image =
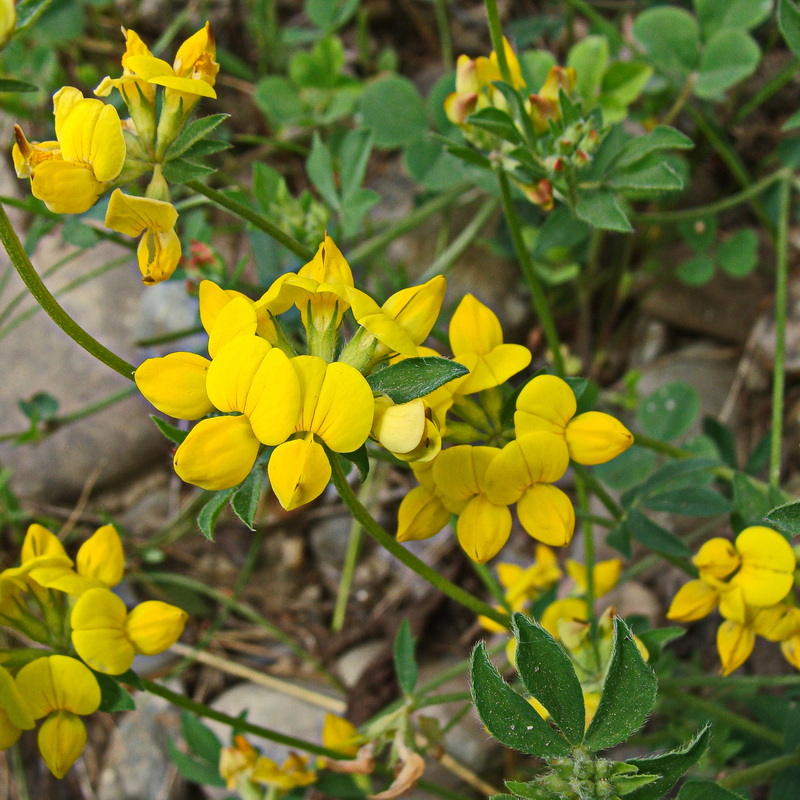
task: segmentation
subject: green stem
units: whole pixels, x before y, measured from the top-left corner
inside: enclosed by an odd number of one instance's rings
[[[784,410],[784,403],[787,311],[788,301],[788,236],[790,205],[790,187],[788,177],[780,183],[778,225],[776,247],[775,334],[775,352],[773,368],[772,413],[769,482],[774,488],[779,486],[781,467],[781,450]]]
[[[438,275],[446,273],[478,235],[497,208],[498,204],[495,198],[489,198],[480,208],[472,219],[459,234],[439,255],[420,277],[420,282],[424,282]]]
[[[716,703],[679,690],[667,684],[661,683],[660,688],[661,693],[677,701],[683,706],[688,706],[703,712],[709,716],[733,727],[776,747],[782,748],[784,743],[783,735],[772,729],[751,720]]]
[[[293,749],[340,760],[343,758],[342,753],[331,749],[254,724],[240,717],[233,717],[216,710],[202,703],[193,700],[148,679],[141,679],[144,689],[150,693],[165,699],[174,705],[191,712],[200,717],[217,721],[230,726],[236,730],[256,735],[273,742],[287,746]]]
[[[434,0],[434,7],[441,48],[441,54],[443,63],[448,70],[454,62],[453,52],[452,37],[451,38],[447,9],[447,0]]]
[[[470,701],[471,697],[470,692],[466,691],[456,692],[448,693],[426,697],[420,700],[415,703],[416,707],[420,708],[456,702]]]
[[[564,0],[568,6],[582,14],[588,19],[612,41],[619,47],[630,47],[630,43],[625,41],[615,25],[608,21],[585,0]]]
[[[304,261],[310,261],[315,254],[311,250],[253,209],[198,181],[190,181],[185,185],[190,189],[206,197],[217,205],[247,221],[270,236]]]
[[[659,686],[663,687],[667,686],[677,688],[709,686],[719,688],[735,690],[740,689],[758,689],[764,687],[795,687],[800,685],[800,675],[774,675],[752,676],[730,676],[708,675],[697,675],[663,678],[659,678]]]
[[[616,521],[622,520],[624,516],[624,511],[605,489],[595,475],[584,466],[573,462],[572,468],[575,473],[587,486],[603,505]],[[590,518],[591,514],[588,517],[584,514],[584,518]]]
[[[764,783],[785,769],[800,765],[800,753],[793,753],[775,757],[756,765],[728,775],[717,782],[725,789],[733,789],[743,786]]]
[[[542,326],[551,353],[556,374],[563,377],[565,373],[560,341],[547,299],[524,240],[521,224],[514,204],[508,179],[503,169],[498,169],[497,173],[502,199],[504,211],[516,254],[531,293],[534,309]]]
[[[75,322],[59,304],[44,284],[32,265],[13,228],[1,203],[0,206],[0,239],[17,271],[36,301],[62,330],[84,349],[97,359],[128,379],[132,380],[135,367],[103,346]]]
[[[762,193],[773,184],[791,175],[790,170],[782,168],[771,174],[748,186],[740,192],[706,205],[694,208],[671,211],[649,212],[634,215],[634,220],[639,223],[666,224],[695,219],[699,217],[713,215],[738,206]]]
[[[146,572],[140,574],[132,573],[126,578],[136,582],[172,585],[186,589],[211,599],[220,604],[225,609],[266,630],[277,640],[286,646],[299,658],[304,661],[336,688],[345,691],[341,682],[292,638],[267,619],[244,603],[200,581],[187,576],[156,572]]]
[[[500,612],[448,580],[403,547],[395,538],[379,525],[359,501],[349,484],[336,454],[327,452],[331,465],[333,482],[341,498],[355,519],[360,522],[366,532],[385,549],[400,561],[441,592],[478,615],[483,615],[506,627],[509,625],[508,616]]]
[[[475,573],[490,593],[497,601],[501,605],[506,608],[509,613],[511,611],[505,596],[505,592],[490,569],[485,565],[472,562],[471,565]]]
[[[496,0],[484,0],[491,40],[493,49],[496,55],[501,76],[503,81],[512,87],[513,85],[510,69],[506,56],[503,38],[502,25],[500,19],[499,12]]]
[[[741,107],[737,112],[734,119],[734,124],[740,123],[755,110],[784,86],[795,79],[798,71],[798,60],[795,58],[790,61],[752,96],[750,100]]]
[[[176,341],[198,334],[203,333],[204,329],[201,325],[197,325],[147,338],[138,339],[135,343],[137,347],[147,348]]]
[[[462,184],[424,203],[384,230],[347,252],[348,263],[354,264],[366,260],[376,254],[384,251],[387,245],[409,232],[413,230],[430,217],[454,205],[462,205],[470,202],[483,194],[478,190],[471,190],[469,184]]]

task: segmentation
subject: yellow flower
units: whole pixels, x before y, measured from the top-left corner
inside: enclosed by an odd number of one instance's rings
[[[54,655],[37,659],[24,666],[16,676],[16,685],[34,719],[46,718],[39,730],[38,741],[40,752],[46,764],[55,777],[62,778],[82,752],[87,740],[85,727],[79,717],[93,713],[100,706],[101,696],[99,685],[89,669],[77,659],[61,655]]]
[[[610,415],[593,411],[576,416],[577,405],[574,394],[568,384],[560,378],[550,375],[539,375],[527,383],[518,396],[514,418],[517,437],[538,431],[547,431],[563,437],[569,450],[569,456],[579,464],[594,465],[607,462],[626,450],[633,442],[633,436],[620,422]]]
[[[531,360],[531,352],[521,345],[503,343],[503,333],[497,316],[471,294],[467,294],[462,300],[452,318],[449,330],[450,345],[455,359],[470,370],[470,374],[452,383],[451,391],[461,395],[470,394],[503,384],[512,376],[527,367]]]
[[[316,780],[316,771],[308,768],[309,758],[292,752],[280,767],[272,760],[262,756],[257,759],[251,775],[251,781],[280,789],[290,789],[313,784]]]
[[[561,478],[566,471],[569,461],[567,448],[561,437],[545,431],[539,431],[521,437],[507,444],[493,462],[487,474],[487,494],[492,503],[508,505],[515,502],[520,523],[531,536],[545,544],[552,546],[564,546],[570,542],[574,532],[575,518],[573,506],[566,494],[551,484]]]
[[[340,752],[344,756],[355,756],[358,752],[360,746],[364,739],[353,724],[342,717],[327,712],[324,719],[322,734],[322,743],[325,748]]]
[[[181,245],[175,229],[178,213],[171,203],[145,197],[136,197],[127,195],[117,188],[111,195],[105,219],[106,226],[127,236],[136,237],[143,233],[137,251],[138,264],[145,285],[153,285],[169,278],[179,263],[181,256]]]
[[[436,457],[441,449],[442,437],[430,406],[421,398],[403,404],[394,404],[386,395],[375,398],[375,413],[371,433],[372,438],[403,461],[425,462]]]
[[[249,778],[258,758],[258,751],[248,743],[244,736],[238,734],[233,737],[233,745],[221,748],[219,768],[221,777],[226,781],[226,788],[235,790],[241,778]]]
[[[5,750],[16,742],[20,737],[22,730],[28,730],[34,727],[34,719],[31,712],[11,674],[4,668],[0,666],[0,750]]]
[[[595,563],[593,570],[593,581],[595,597],[599,597],[610,591],[617,584],[623,563],[618,559],[611,559]],[[565,565],[568,573],[575,583],[578,594],[586,594],[588,590],[587,573],[586,566],[582,563],[567,558]]]
[[[471,559],[479,563],[485,563],[496,555],[505,544],[510,534],[512,523],[511,514],[506,504],[493,502],[487,492],[487,472],[501,451],[497,448],[482,446],[459,445],[443,451],[433,463],[432,473],[437,493],[445,507],[458,516],[456,531],[460,545]]]
[[[300,436],[277,446],[271,455],[268,470],[271,486],[282,506],[290,510],[311,501],[320,495],[330,479],[331,469],[323,444],[336,453],[347,453],[357,450],[366,440],[372,426],[374,411],[374,401],[371,388],[362,374],[349,365],[338,362],[328,363],[316,356],[300,356],[289,360],[300,388],[300,408],[293,421],[293,430]],[[272,414],[292,413],[283,400],[275,396],[281,385],[276,379],[272,384],[269,394],[269,407]]]
[[[183,631],[188,615],[179,608],[160,601],[145,601],[128,612],[123,601],[108,589],[96,588],[84,592],[76,602],[71,612],[72,642],[78,655],[93,669],[112,675],[122,674],[130,668],[136,654],[154,655],[162,652],[175,643]]]
[[[668,619],[683,622],[691,622],[706,616],[716,609],[719,603],[719,592],[700,579],[689,581],[680,588],[673,599],[669,609],[666,615]]]
[[[4,47],[13,35],[16,23],[16,5],[15,0],[3,0],[0,3],[0,48]]]
[[[447,524],[450,518],[450,512],[432,490],[425,486],[417,486],[404,496],[398,511],[398,521],[397,540],[401,542],[427,539],[439,533]]]
[[[559,95],[562,90],[569,98],[574,90],[577,78],[577,74],[574,68],[565,68],[558,66],[553,66],[549,71],[545,82],[538,92],[530,95],[530,114],[534,129],[537,134],[546,133],[549,129],[549,121],[558,121],[561,117],[561,109],[559,99]]]
[[[20,178],[29,177],[33,195],[44,201],[50,211],[57,213],[81,213],[89,209],[110,186],[119,175],[125,162],[126,150],[120,119],[114,107],[95,99],[86,99],[78,89],[63,86],[53,97],[56,142],[29,143],[19,126],[15,126],[16,143],[12,153],[17,174]]]

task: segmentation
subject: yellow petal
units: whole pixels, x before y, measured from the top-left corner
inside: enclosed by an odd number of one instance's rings
[[[267,341],[255,336],[239,336],[232,339],[218,350],[208,370],[206,385],[209,398],[216,408],[224,412],[244,412],[248,402],[248,396],[255,376],[272,347]]]
[[[199,312],[202,325],[209,335],[212,331],[219,315],[222,311],[234,298],[239,297],[247,299],[245,295],[233,290],[226,290],[209,280],[202,280],[198,292]]]
[[[573,391],[565,381],[553,375],[541,375],[534,378],[523,388],[518,397],[514,419],[517,437],[536,431],[546,431],[563,436],[567,425],[576,412],[577,405]]]
[[[517,514],[524,529],[535,539],[549,546],[562,547],[570,542],[574,533],[575,521],[574,509],[568,496],[558,488],[549,484],[536,484],[527,490],[517,503]]]
[[[356,727],[349,721],[339,716],[327,712],[324,719],[322,734],[322,743],[325,748],[338,751],[345,755],[357,755],[359,744],[362,739]]]
[[[7,712],[0,706],[0,751],[7,749],[16,743],[22,735],[22,729],[16,726],[11,720]]]
[[[319,246],[314,258],[299,270],[298,276],[312,278],[321,284],[326,283],[354,287],[352,272],[348,263],[334,241],[326,234],[323,241]]]
[[[420,399],[401,404],[395,404],[387,397],[383,396],[375,399],[375,413],[371,432],[371,436],[389,451],[396,453],[406,453],[416,448],[425,433],[426,427],[425,407],[424,402]]]
[[[781,650],[783,655],[789,663],[793,665],[796,669],[800,670],[800,635],[796,635],[781,642]]]
[[[439,533],[447,524],[450,518],[450,512],[434,494],[427,488],[423,486],[417,486],[404,496],[398,511],[398,521],[397,540],[401,542],[427,539]]]
[[[324,450],[319,443],[303,439],[295,439],[279,445],[271,454],[268,469],[268,473],[272,489],[284,509],[291,510],[314,500],[323,492],[331,477],[331,467]]]
[[[77,571],[81,575],[99,580],[109,587],[115,586],[122,578],[124,574],[124,554],[119,534],[113,525],[108,524],[97,529],[93,535],[81,545],[78,551],[76,562]]]
[[[515,344],[500,344],[487,353],[482,355],[467,353],[455,357],[470,370],[469,374],[457,382],[454,391],[459,394],[466,395],[504,384],[510,378],[527,367],[530,363],[532,356],[529,348]]]
[[[263,444],[275,446],[285,441],[295,428],[301,405],[301,391],[299,379],[290,359],[279,348],[273,348],[264,357],[260,366],[255,374],[247,396],[244,412],[249,417],[255,435]]]
[[[146,601],[137,605],[127,616],[124,626],[124,631],[137,653],[145,655],[154,655],[162,652],[172,646],[182,634],[189,615],[180,608],[161,601]]]
[[[209,333],[208,351],[213,360],[225,344],[238,336],[251,336],[255,333],[258,323],[257,314],[253,302],[244,296],[234,298],[219,312]]]
[[[139,366],[134,374],[137,386],[146,399],[161,412],[178,419],[193,420],[205,416],[213,407],[206,390],[206,377],[211,361],[197,354],[185,352],[175,352],[163,357],[148,359]]]
[[[737,622],[726,620],[719,627],[717,633],[717,647],[721,662],[721,674],[725,676],[729,675],[745,662],[751,653],[755,643],[755,635],[752,630]]]
[[[790,544],[783,536],[773,530],[763,526],[753,526],[745,529],[737,537],[735,547],[742,561],[741,568],[731,581],[732,585],[741,586],[746,604],[757,606],[770,606],[784,599],[793,586],[796,560]]]
[[[71,563],[63,546],[57,537],[41,525],[34,523],[28,527],[21,549],[21,563],[24,564],[34,558],[42,556],[57,556],[62,557]]]
[[[177,52],[173,65],[174,73],[180,75],[191,74],[197,61],[205,54],[215,55],[215,42],[213,32],[210,23],[206,22],[204,26],[183,42]]]
[[[48,768],[56,778],[61,779],[71,767],[83,751],[87,740],[87,736],[84,724],[76,715],[68,711],[59,711],[50,715],[42,724],[39,730],[37,740],[40,753]]]
[[[555,601],[548,606],[543,613],[539,621],[542,626],[555,637],[559,637],[558,624],[561,620],[577,620],[583,622],[588,621],[588,611],[586,601],[582,599],[574,598],[564,598]]]
[[[174,228],[178,218],[178,212],[171,203],[145,197],[138,197],[124,194],[120,189],[116,189],[111,194],[104,224],[110,228],[131,237],[137,236],[147,229],[160,232],[170,231]]]
[[[85,715],[93,713],[100,705],[101,695],[99,685],[90,670],[77,659],[62,655],[53,655],[37,659],[25,665],[16,676],[17,688],[24,699],[33,718],[38,719],[54,711],[63,710],[70,711],[75,714]]]
[[[106,184],[99,182],[90,166],[82,163],[67,161],[50,160],[39,164],[31,178],[31,190],[34,196],[43,201],[49,210],[55,213],[79,214],[84,212],[94,205],[105,190]]]
[[[478,495],[470,500],[458,518],[456,531],[460,545],[472,560],[482,564],[494,557],[502,548],[508,539],[512,524],[511,513],[506,506],[493,504],[483,495]]]
[[[497,316],[487,307],[471,294],[467,294],[461,301],[452,318],[449,330],[450,346],[457,361],[462,354],[469,353],[485,355],[503,342],[502,330]]]
[[[719,593],[702,580],[691,580],[682,586],[676,594],[666,615],[668,619],[683,622],[689,622],[697,620],[710,614],[719,605]]]
[[[533,485],[543,483],[551,483],[560,479],[565,473],[569,463],[568,450],[562,437],[543,431],[537,431],[516,439],[505,446],[490,467],[486,477],[486,493],[493,502],[506,505],[517,502],[526,490]]]
[[[591,465],[606,463],[630,447],[633,442],[633,436],[622,423],[612,416],[601,412],[590,411],[579,415],[570,421],[566,427],[566,440],[571,458],[580,464]]]
[[[130,54],[126,56],[125,63],[125,67],[133,72],[138,76],[148,81],[159,76],[170,75],[174,75],[174,70],[167,62],[152,55],[148,52],[147,54],[142,53]]]
[[[429,334],[440,312],[446,288],[446,279],[442,276],[436,276],[424,284],[407,288],[393,294],[382,306],[382,310],[402,327],[416,345],[421,344]]]
[[[251,471],[258,455],[260,445],[246,416],[224,416],[203,420],[196,425],[176,451],[173,462],[176,473],[186,482],[213,491],[232,487],[243,481]]]
[[[117,595],[105,588],[95,588],[84,592],[78,599],[73,607],[70,619],[72,630],[71,639],[77,653],[89,666],[100,672],[113,675],[121,674],[131,667],[134,657],[135,651],[125,632],[125,626],[127,611],[125,604]]]
[[[148,82],[154,85],[158,85],[184,93],[199,96],[215,99],[217,95],[211,84],[201,79],[172,76],[158,76],[153,78],[149,78]]]
[[[90,165],[98,182],[108,182],[114,180],[120,173],[125,162],[126,150],[120,119],[115,108],[95,99],[80,99],[71,103],[67,109],[63,110],[64,102],[59,103],[56,112],[56,134],[65,161]]]
[[[724,579],[734,572],[742,563],[739,555],[731,542],[720,537],[715,537],[703,544],[697,554],[693,559],[693,563],[699,568],[702,579],[705,574],[713,578]]]
[[[352,312],[357,322],[391,351],[399,353],[412,357],[417,355],[417,345],[406,330],[388,314],[380,308],[374,300],[364,292],[354,288],[346,287],[344,293],[348,300]]]
[[[487,481],[487,473],[492,463],[500,455],[500,450],[494,447],[463,445],[458,445],[442,451],[433,463],[432,474],[437,492],[445,505],[455,513],[461,513],[464,503],[476,495],[481,493]]]
[[[4,668],[0,666],[0,706],[5,718],[0,726],[0,730],[5,732],[0,734],[0,739],[9,735],[9,728],[16,729],[18,739],[19,731],[23,729],[27,730],[33,728],[35,724],[34,719],[28,706],[11,674]],[[0,742],[0,750],[11,745],[3,746]]]
[[[142,280],[145,285],[154,285],[170,278],[179,264],[182,254],[181,243],[176,231],[172,229],[164,232],[154,231],[148,229],[142,237],[137,248],[137,259],[139,268],[142,275]]]

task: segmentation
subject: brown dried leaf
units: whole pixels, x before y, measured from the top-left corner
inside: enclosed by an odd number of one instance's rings
[[[392,800],[412,790],[425,770],[425,760],[417,753],[399,741],[396,745],[399,759],[400,766],[391,785],[385,790],[377,794],[367,795],[368,800]]]

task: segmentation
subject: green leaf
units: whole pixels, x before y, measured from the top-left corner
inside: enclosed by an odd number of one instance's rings
[[[750,274],[758,263],[758,237],[754,229],[748,228],[742,228],[733,233],[729,238],[721,243],[717,251],[717,259],[725,272],[732,277],[744,277]]]
[[[678,80],[684,80],[696,66],[700,50],[700,42],[699,27],[695,18],[688,12],[682,9],[670,7],[660,7],[645,11],[636,18],[633,28],[634,39],[641,45],[658,71]]]
[[[720,786],[715,782],[707,780],[691,780],[682,785],[677,800],[742,800],[741,795],[732,792]]]
[[[680,748],[658,756],[630,759],[626,762],[639,768],[641,772],[659,775],[659,779],[655,782],[635,790],[626,796],[626,800],[660,800],[671,788],[699,759],[707,749],[711,738],[711,727],[707,725],[698,732],[695,738]]]
[[[779,0],[778,7],[778,22],[779,28],[787,44],[794,55],[800,57],[800,10],[797,5],[793,0]]]
[[[794,501],[771,509],[764,517],[766,522],[773,524],[785,531],[794,535],[800,534],[800,501]]]
[[[491,107],[486,107],[469,116],[466,121],[470,125],[488,132],[513,144],[518,144],[522,143],[522,137],[511,116],[502,110]]]
[[[206,761],[194,758],[180,751],[172,740],[168,740],[167,744],[170,757],[180,773],[188,780],[198,784],[219,787],[225,787],[226,783],[220,774],[218,764],[211,764]]]
[[[654,452],[639,446],[634,445],[611,461],[593,468],[597,477],[610,487],[618,491],[624,491],[629,490],[641,483],[642,476],[652,473],[658,459]]]
[[[700,486],[691,486],[664,492],[647,497],[641,500],[641,505],[652,510],[691,516],[714,516],[730,513],[733,509],[733,504],[726,497],[711,489]]]
[[[694,87],[694,92],[697,96],[707,99],[723,99],[725,90],[752,74],[758,67],[761,57],[760,47],[749,34],[740,29],[727,28],[719,31],[713,35],[704,48],[698,69],[698,77]]]
[[[0,92],[29,92],[38,91],[39,87],[33,84],[19,80],[4,78],[0,78]]]
[[[202,534],[212,542],[214,539],[213,534],[219,517],[223,509],[231,497],[237,489],[237,487],[233,487],[224,490],[208,493],[208,498],[197,516],[197,523]]]
[[[366,443],[355,451],[348,453],[338,454],[340,458],[345,460],[356,467],[359,473],[359,478],[362,483],[367,480],[370,470],[370,465]],[[349,467],[342,466],[345,472],[349,471]]]
[[[322,30],[329,30],[337,28],[346,23],[358,8],[359,0],[305,0],[305,12],[309,19],[314,25]]]
[[[218,767],[220,754],[222,747],[220,740],[213,731],[200,721],[198,717],[184,710],[181,715],[181,728],[183,736],[191,752],[201,759]]]
[[[635,508],[628,511],[627,524],[633,538],[643,545],[656,552],[665,555],[689,558],[692,554],[691,549],[675,534],[663,527],[655,523]]]
[[[342,231],[345,239],[353,236],[358,232],[364,215],[380,201],[380,195],[375,191],[364,188],[358,188],[348,196],[343,198],[340,212],[342,223]]]
[[[800,111],[797,111],[787,119],[780,130],[785,131],[791,130],[800,126]]]
[[[57,415],[59,406],[58,399],[48,393],[40,392],[35,394],[30,398],[26,400],[21,399],[17,403],[19,409],[28,419],[35,423],[51,420]]]
[[[178,445],[181,444],[188,435],[189,430],[182,430],[176,426],[154,415],[150,415],[150,419],[154,422],[159,431],[170,441]]]
[[[121,683],[126,684],[135,688],[140,691],[144,691],[144,683],[138,674],[131,669],[130,669],[119,675],[115,676],[116,680]]]
[[[180,184],[202,179],[215,172],[215,168],[189,160],[185,158],[176,158],[164,164],[163,169],[163,173],[165,178],[169,183]]]
[[[638,98],[653,75],[653,69],[650,65],[640,61],[618,61],[611,64],[602,81],[599,102],[602,108],[604,120],[608,123],[619,122],[627,117],[627,107]]]
[[[687,285],[692,286],[700,286],[706,284],[713,276],[715,269],[715,263],[713,258],[704,254],[699,254],[679,264],[676,273],[680,280]]]
[[[609,44],[606,36],[590,35],[580,41],[571,48],[567,57],[567,67],[575,67],[577,78],[575,89],[589,108],[593,104],[604,75],[609,57]]]
[[[672,441],[687,433],[694,423],[700,410],[700,400],[697,391],[685,382],[677,381],[662,386],[646,397],[638,408],[637,417],[642,429],[648,436],[667,441]]]
[[[685,220],[679,223],[678,227],[678,231],[683,239],[695,250],[699,252],[705,252],[709,250],[716,240],[717,231],[718,225],[716,216],[702,217],[690,220]]]
[[[367,376],[367,380],[374,393],[385,394],[396,404],[404,403],[426,395],[454,379],[468,374],[467,368],[457,362],[442,357],[416,357],[402,360]]]
[[[381,148],[392,148],[404,146],[424,134],[427,129],[427,120],[424,103],[413,83],[406,78],[396,75],[367,84],[360,98],[361,126],[372,130],[375,146]]]
[[[712,440],[723,462],[728,466],[734,469],[737,469],[737,463],[736,446],[732,430],[714,417],[707,417],[703,419],[703,433]]]
[[[482,169],[491,170],[492,165],[489,159],[481,153],[471,148],[458,145],[450,145],[445,149],[451,154],[468,164],[476,166]]]
[[[690,485],[699,483],[707,476],[697,476],[697,472],[706,472],[711,468],[720,465],[716,459],[699,457],[701,458],[685,458],[668,462],[651,473],[650,477],[638,485],[635,490],[623,496],[622,501],[625,506],[629,506],[635,497],[651,494],[657,489],[667,488],[670,484],[672,488],[677,488],[675,484],[686,485],[687,478]]]
[[[405,695],[412,695],[418,679],[418,669],[415,654],[416,638],[412,636],[410,625],[408,619],[404,619],[399,627],[393,643],[393,656],[395,669],[400,687]]]
[[[514,792],[514,798],[519,797],[525,800],[562,800],[563,795],[557,792],[548,789],[531,781],[532,782],[505,781],[506,787],[510,789]],[[513,797],[509,795],[495,795],[491,800],[499,798]]]
[[[737,470],[733,477],[733,492],[736,511],[744,524],[761,524],[763,520],[772,510],[772,506],[767,488],[744,473]]]
[[[168,161],[183,155],[193,145],[206,137],[225,120],[231,115],[225,114],[216,114],[197,119],[190,123],[173,142],[168,149],[165,156]]]
[[[298,91],[290,81],[284,77],[278,76],[270,76],[260,79],[255,87],[254,100],[257,106],[270,120],[276,126],[286,125],[294,121],[302,115],[303,107]]]
[[[288,70],[289,77],[298,87],[322,90],[330,90],[336,87],[345,62],[345,55],[343,43],[337,36],[327,36],[315,44],[311,51],[299,51],[294,53],[290,60]]]
[[[772,0],[694,0],[695,10],[702,30],[706,39],[716,31],[725,28],[737,28],[745,30],[749,30],[755,27],[768,18],[772,10]]]
[[[575,213],[578,218],[598,229],[612,230],[627,233],[633,230],[630,222],[613,192],[600,190],[581,194],[575,207]]]
[[[539,624],[520,613],[515,613],[512,618],[513,631],[517,640],[516,657],[517,670],[527,691],[543,705],[568,741],[574,745],[580,744],[585,726],[585,712],[582,690],[569,657],[562,646]]]
[[[320,140],[319,133],[314,131],[311,150],[306,162],[306,171],[312,183],[329,206],[334,209],[340,209],[340,201],[335,179],[332,156],[329,147]]]
[[[339,151],[341,186],[341,194],[347,204],[348,197],[357,191],[363,182],[372,148],[372,135],[370,131],[361,129],[355,129],[348,132],[342,141]]]
[[[128,691],[118,682],[118,679],[109,675],[92,670],[101,691],[101,702],[98,710],[106,712],[114,712],[119,711],[134,710],[136,707],[135,701]]]
[[[505,745],[521,752],[547,759],[566,757],[570,752],[570,744],[541,717],[523,697],[515,692],[504,680],[487,656],[484,643],[480,642],[473,651],[470,671],[473,700],[481,720],[492,735]]]
[[[584,736],[584,746],[592,750],[601,750],[609,748],[624,741],[642,726],[656,700],[657,688],[656,676],[649,664],[642,658],[632,633],[624,621],[616,616],[614,620],[614,639],[611,659],[603,685],[601,698],[595,715]]]
[[[260,467],[256,467],[239,487],[235,489],[230,501],[233,510],[239,518],[250,530],[254,530],[253,522],[264,487],[264,470]]]
[[[20,0],[16,6],[16,26],[15,33],[17,33],[33,23],[46,11],[48,7],[52,4],[53,0]]]
[[[645,646],[650,654],[651,660],[660,654],[665,645],[679,638],[685,634],[686,630],[681,627],[673,626],[663,628],[651,629],[637,634],[639,638]]]
[[[635,165],[625,170],[615,170],[605,181],[606,185],[623,193],[634,193],[638,196],[644,191],[648,193],[656,192],[675,191],[683,188],[683,180],[673,168],[655,155],[639,162]]]

